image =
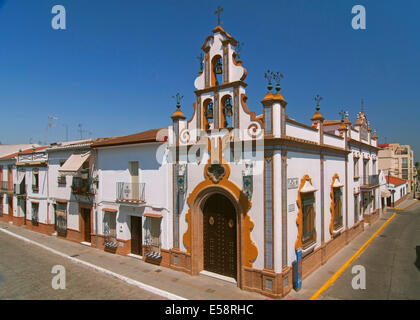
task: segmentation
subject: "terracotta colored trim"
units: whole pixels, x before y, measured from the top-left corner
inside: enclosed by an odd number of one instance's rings
[[[220,91],[220,90],[233,87],[240,86],[246,87],[247,85],[246,83],[240,80],[232,82],[231,82],[219,85],[220,86],[212,86],[207,88],[196,90],[194,91],[196,95],[201,95],[204,93],[212,92],[216,91]]]
[[[242,261],[241,266],[246,266],[251,267],[258,254],[258,250],[251,238],[251,231],[254,227],[254,223],[250,219],[248,212],[252,204],[237,185],[229,180],[230,168],[228,164],[222,164],[225,170],[225,175],[216,183],[213,182],[206,169],[211,165],[207,163],[204,169],[205,180],[198,184],[190,194],[187,199],[190,208],[189,209],[185,217],[187,224],[187,229],[183,236],[183,241],[184,245],[187,249],[187,253],[192,253],[191,247],[192,243],[191,232],[192,234],[192,208],[193,208],[198,196],[204,192],[208,187],[218,187],[225,190],[230,193],[240,206],[242,210],[241,214],[243,217],[243,223],[242,230],[238,230],[241,235],[242,233],[242,243],[240,243],[238,248],[244,247],[243,248],[238,256],[242,256]],[[238,271],[242,268],[240,267]]]
[[[139,141],[122,142],[118,143],[111,143],[106,145],[94,146],[92,144],[92,148],[99,148],[103,147],[103,148],[107,147],[111,147],[125,145],[139,144],[148,143],[162,143],[164,142],[156,141],[156,138],[153,139],[150,139]]]
[[[214,36],[213,35],[209,35],[205,40],[201,48],[202,50],[206,50],[207,46],[207,42],[211,39],[214,39]]]
[[[106,208],[102,208],[102,211],[111,212],[115,213],[118,212],[118,209]]]
[[[301,190],[304,186],[307,180],[312,186],[312,179],[308,176],[310,175],[305,174],[301,180],[300,185],[298,191],[298,197],[296,202],[298,207],[298,212],[296,220],[297,228],[298,229],[297,238],[295,242],[295,250],[296,250],[303,247],[302,236],[303,238],[303,207],[301,194]],[[316,226],[316,221],[314,221],[314,225],[315,231],[313,237],[316,241],[317,237]],[[314,207],[315,215],[315,220],[316,218],[316,206],[315,208],[316,203],[315,201]]]
[[[225,40],[223,41],[228,41],[234,46],[238,45],[237,44],[237,41],[228,33],[219,25],[215,27],[212,32],[215,34],[215,33],[219,32],[225,36],[229,39]]]
[[[336,217],[335,216],[335,206],[336,206],[334,194],[334,190],[335,188],[333,186],[336,180],[340,181],[339,175],[336,173],[335,173],[332,179],[332,181],[330,189],[330,199],[331,197],[330,212],[331,213],[329,229],[331,237],[332,239],[334,236],[334,221]],[[341,207],[343,202],[341,199]],[[342,225],[340,228],[344,225],[342,221]],[[343,210],[340,211],[343,212]]]
[[[162,218],[163,217],[162,214],[148,213],[144,213],[143,216],[146,217],[158,218]]]
[[[240,66],[242,67],[244,72],[241,78],[239,79],[242,81],[244,81],[247,75],[247,69],[242,66],[242,61],[240,60],[236,61],[237,52],[233,52],[232,57],[233,64],[236,66]]]
[[[255,112],[251,112],[248,107],[246,102],[248,98],[248,97],[246,94],[242,93],[240,97],[240,100],[243,111],[250,116],[251,121],[255,121],[259,123],[260,123],[262,129],[264,126],[263,122],[259,119],[257,119]]]

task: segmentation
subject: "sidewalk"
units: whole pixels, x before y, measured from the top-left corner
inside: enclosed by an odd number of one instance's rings
[[[381,226],[397,211],[412,205],[419,201],[415,199],[409,198],[400,203],[396,208],[390,208],[381,213],[379,219],[371,225],[365,225],[365,231],[359,235],[346,246],[335,254],[334,256],[323,265],[303,280],[301,289],[298,292],[293,289],[284,299],[287,300],[306,300],[311,298],[335,273],[360,249]]]
[[[401,210],[406,207],[414,203],[419,200],[414,198],[413,200],[413,195],[414,194],[410,193],[406,196],[408,197],[404,200],[394,208],[395,207],[387,207],[386,209],[389,211],[397,210]]]
[[[269,299],[261,294],[244,291],[240,289],[234,284],[217,279],[208,277],[203,275],[193,276],[167,268],[156,266],[135,258],[113,254],[74,242],[42,234],[3,222],[0,222],[0,228],[4,229],[17,235],[28,239],[64,254],[77,259],[108,270],[150,286],[169,292],[187,299],[196,300],[204,299],[207,300],[223,300],[227,299],[236,300],[252,300]],[[92,270],[92,275],[95,276],[96,271]],[[63,259],[58,254],[57,259]],[[24,241],[17,238],[16,241]]]

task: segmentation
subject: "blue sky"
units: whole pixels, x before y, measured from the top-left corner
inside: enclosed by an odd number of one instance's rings
[[[182,108],[188,119],[192,113],[192,105],[195,96],[193,82],[200,68],[196,58],[205,39],[218,22],[214,12],[219,4],[225,9],[222,14],[223,28],[238,40],[245,43],[241,55],[244,67],[248,70],[247,83],[248,104],[257,114],[262,112],[260,101],[267,91],[264,73],[267,69],[283,72],[282,92],[288,102],[287,113],[298,121],[309,123],[315,108],[313,97],[318,93],[324,97],[321,106],[322,114],[329,119],[338,119],[340,109],[349,110],[352,121],[360,108],[360,102],[363,97],[366,104],[365,110],[373,128],[377,129],[380,143],[396,141],[420,149],[417,133],[420,116],[419,80],[420,76],[420,2],[416,0],[392,1],[333,0],[219,1],[196,1],[176,0],[158,1],[124,0],[119,1],[79,0],[0,0],[0,107],[1,113],[0,142],[5,143],[23,143],[44,141],[48,114],[59,117],[56,128],[50,128],[48,142],[65,140],[67,124],[70,139],[80,138],[78,131],[79,123],[95,137],[123,135],[168,125],[176,104],[172,97],[178,91],[184,94]],[[51,26],[51,8],[57,4],[64,5],[67,15],[67,30],[54,30]],[[365,5],[367,15],[367,30],[352,30],[352,7],[357,4]]]

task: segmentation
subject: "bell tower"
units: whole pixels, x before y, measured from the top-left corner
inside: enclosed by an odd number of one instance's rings
[[[205,39],[200,57],[200,61],[201,69],[194,83],[196,90],[196,114],[195,129],[206,131],[217,129],[240,129],[240,94],[244,94],[247,84],[243,82],[246,76],[246,69],[242,67],[242,61],[239,59],[241,54],[234,49],[240,48],[237,41],[221,27],[220,16],[223,9],[219,6],[215,12],[218,17],[218,25],[213,29],[212,34]]]

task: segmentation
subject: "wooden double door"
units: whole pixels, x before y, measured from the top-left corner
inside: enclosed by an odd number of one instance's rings
[[[236,212],[234,207],[230,200],[221,194],[214,194],[207,199],[203,209],[203,241],[204,269],[211,272],[236,279],[237,277],[237,225]]]

